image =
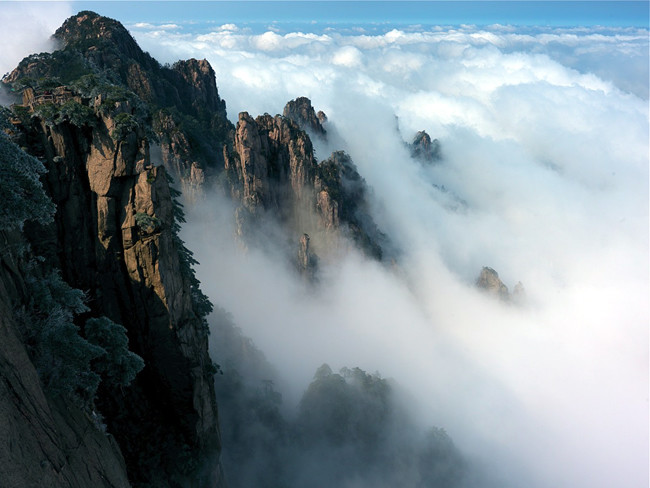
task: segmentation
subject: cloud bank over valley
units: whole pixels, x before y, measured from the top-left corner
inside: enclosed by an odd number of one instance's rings
[[[204,56],[212,64],[232,121],[239,111],[279,113],[287,100],[306,95],[329,116],[330,146],[316,143],[317,158],[324,159],[332,149],[346,149],[373,190],[374,218],[400,249],[400,259],[391,270],[352,253],[327,268],[321,286],[311,293],[266,252],[238,253],[231,243],[228,215],[207,217],[202,208],[185,230],[201,264],[199,275],[209,295],[231,313],[299,393],[322,361],[338,367],[352,364],[393,377],[414,396],[422,422],[444,426],[464,451],[479,458],[489,452],[496,459],[505,483],[530,486],[584,486],[641,485],[647,481],[648,287],[648,121],[647,92],[647,30],[550,30],[522,33],[510,27],[412,31],[394,29],[380,35],[299,32],[254,34],[228,23],[210,33],[195,35],[133,30],[140,43],[162,61]],[[499,303],[477,291],[473,284],[482,266],[492,266],[510,289],[520,280],[526,289],[526,303],[520,308]],[[422,128],[441,142],[442,161],[427,167],[412,159],[404,145]],[[619,78],[608,64],[613,57],[626,74]],[[219,219],[218,234],[203,220]]]

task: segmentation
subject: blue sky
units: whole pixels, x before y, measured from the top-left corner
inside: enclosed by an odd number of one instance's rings
[[[269,1],[139,2],[119,2],[84,1],[71,4],[76,10],[90,9],[127,23],[136,22],[166,22],[185,23],[196,22],[197,28],[202,24],[210,22],[227,23],[267,24],[271,22],[312,25],[316,29],[323,24],[374,24],[388,23],[392,24],[453,25],[467,24],[484,25],[493,24],[563,26],[626,26],[647,27],[649,23],[649,2],[598,1],[594,2],[584,1],[571,2],[551,1],[522,2],[518,1],[438,1],[434,2],[390,1],[379,2],[371,1],[352,2],[294,1],[285,2]]]

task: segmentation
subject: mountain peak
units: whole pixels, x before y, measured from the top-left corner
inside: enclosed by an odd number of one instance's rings
[[[306,130],[315,135],[323,137],[326,135],[326,131],[321,124],[328,119],[321,110],[317,115],[312,105],[310,99],[305,97],[299,97],[294,100],[289,101],[286,105],[283,112],[283,116],[287,117],[296,122],[301,129]]]
[[[100,47],[104,50],[112,45],[116,55],[133,59],[141,64],[150,65],[153,59],[142,51],[126,28],[119,22],[91,11],[81,11],[66,20],[54,33],[53,38],[61,42],[64,48],[70,47],[78,49],[83,52],[88,52]]]
[[[120,22],[100,15],[91,11],[82,11],[68,18],[54,34],[53,37],[63,42],[67,45],[91,39],[103,39],[128,37],[134,42],[127,30]]]
[[[420,160],[429,163],[439,160],[441,158],[440,149],[440,142],[436,139],[432,139],[426,131],[422,130],[417,133],[410,145],[412,158],[413,157]]]

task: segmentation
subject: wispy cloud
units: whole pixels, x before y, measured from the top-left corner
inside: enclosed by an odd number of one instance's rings
[[[147,22],[139,22],[132,24],[127,24],[128,27],[132,29],[151,31],[155,32],[161,30],[178,30],[182,28],[180,25],[173,23],[156,24],[152,24]]]

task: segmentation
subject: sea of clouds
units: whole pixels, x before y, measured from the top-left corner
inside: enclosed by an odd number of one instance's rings
[[[331,31],[256,34],[229,23],[206,34],[186,34],[154,29],[133,31],[141,44],[163,62],[190,57],[208,58],[216,72],[219,89],[234,122],[239,111],[279,113],[288,100],[304,95],[329,116],[330,146],[317,145],[317,158],[338,147],[349,152],[372,189],[375,219],[402,251],[398,264],[390,269],[351,253],[337,265],[328,267],[318,291],[307,293],[285,267],[266,253],[237,254],[227,216],[211,227],[202,211],[186,232],[202,264],[198,272],[209,294],[228,311],[300,392],[319,364],[359,366],[394,378],[409,391],[422,422],[444,426],[465,452],[494,469],[504,486],[576,487],[643,486],[648,479],[648,174],[647,31],[635,29],[518,30],[511,27],[436,29],[391,29],[379,35]],[[494,267],[511,290],[518,280],[526,287],[527,301],[523,307],[508,306],[480,294],[473,284],[483,265]],[[443,161],[428,168],[411,159],[403,144],[422,128],[441,141]]]
[[[232,208],[215,197],[190,210],[184,238],[201,263],[197,273],[212,300],[232,313],[237,324],[254,340],[291,386],[284,398],[296,401],[319,365],[326,361],[334,368],[356,366],[394,378],[410,395],[413,413],[424,424],[445,427],[460,449],[500,480],[498,486],[577,487],[648,486],[648,249],[648,31],[643,29],[519,29],[507,26],[436,28],[402,26],[376,34],[323,28],[314,33],[268,30],[261,34],[230,23],[201,34],[174,25],[156,26],[144,23],[127,25],[142,47],[163,63],[191,57],[208,59],[216,72],[220,95],[226,100],[230,119],[236,121],[238,112],[279,114],[288,100],[304,95],[329,116],[330,144],[317,144],[317,158],[324,159],[333,148],[348,151],[372,190],[373,217],[402,252],[394,267],[371,262],[353,251],[323,268],[319,288],[309,291],[271,250],[242,253],[232,239]],[[473,284],[482,266],[492,266],[510,289],[520,280],[527,289],[523,306],[503,304],[478,292]],[[440,141],[443,159],[429,167],[411,159],[404,145],[422,128]],[[1,57],[3,73],[17,59]],[[32,45],[17,45],[16,52],[33,53]]]

